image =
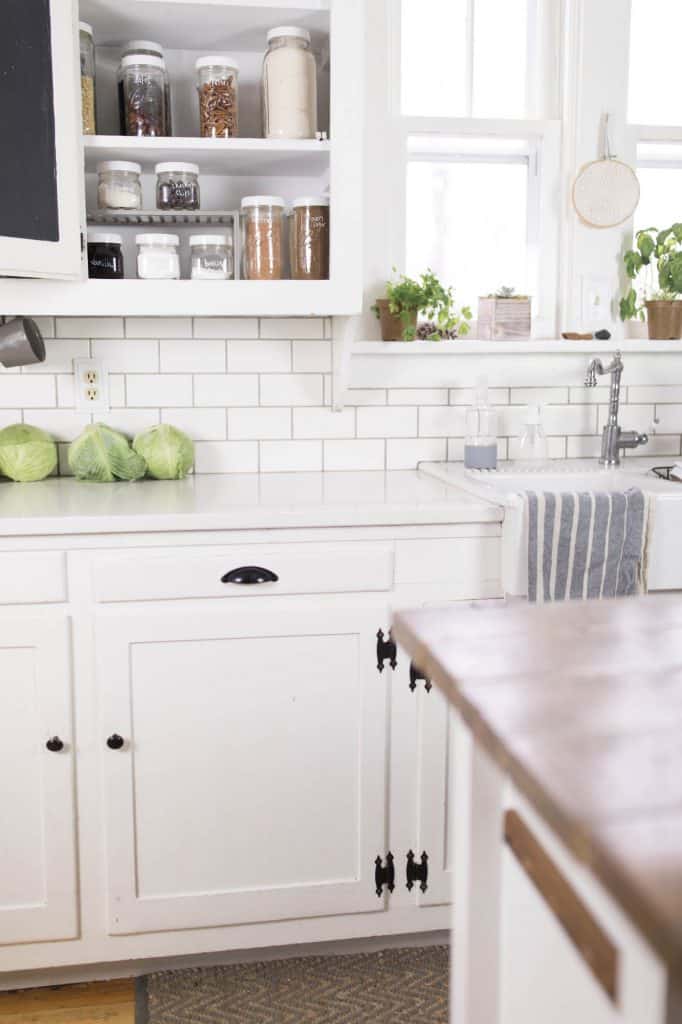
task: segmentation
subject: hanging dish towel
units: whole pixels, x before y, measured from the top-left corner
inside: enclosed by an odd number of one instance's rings
[[[536,603],[636,595],[645,591],[645,557],[649,514],[647,497],[641,490],[633,488],[624,492],[557,493],[527,492],[528,534],[528,600]]]

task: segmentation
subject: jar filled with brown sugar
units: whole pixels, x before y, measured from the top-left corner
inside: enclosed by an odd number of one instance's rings
[[[279,280],[284,276],[284,253],[283,236],[285,203],[283,198],[276,196],[247,196],[241,200],[242,223],[243,277],[247,280]]]
[[[298,280],[325,280],[329,278],[329,199],[325,197],[300,197],[293,201],[289,235],[291,274],[292,278]]]
[[[204,56],[197,59],[195,65],[197,73],[197,85],[199,97],[200,137],[217,138],[237,137],[238,133],[238,64],[233,58],[224,56]]]

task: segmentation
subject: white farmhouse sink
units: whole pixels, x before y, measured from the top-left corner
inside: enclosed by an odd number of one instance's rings
[[[459,464],[442,463],[420,464],[420,470],[447,482],[475,497],[501,506],[506,510],[503,524],[502,579],[506,594],[527,596],[527,519],[523,491],[534,490],[549,492],[576,491],[612,491],[638,487],[651,497],[652,528],[650,548],[648,554],[648,578],[650,590],[682,590],[682,483],[660,479],[651,472],[652,465],[670,464],[674,459],[665,457],[656,459],[626,458],[620,467],[608,469],[600,466],[596,460],[564,460],[547,463],[537,469],[529,469],[513,462],[503,463],[497,471],[469,471]]]

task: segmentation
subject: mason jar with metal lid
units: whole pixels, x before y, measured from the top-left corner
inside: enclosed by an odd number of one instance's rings
[[[148,40],[134,39],[125,44],[121,54],[121,58],[137,54],[143,57],[152,56],[163,59],[165,65],[165,54],[161,45],[153,41]],[[172,136],[170,80],[167,69],[164,66],[164,79],[166,110],[166,136]],[[121,86],[121,69],[119,65],[118,77],[119,95]]]
[[[241,200],[242,222],[243,277],[248,280],[274,280],[283,278],[284,265],[283,226],[285,201],[280,196],[246,196]]]
[[[166,102],[166,66],[163,58],[149,55],[132,54],[121,58],[119,85],[119,105],[122,135],[152,137],[165,137],[167,133]]]
[[[96,135],[95,84],[95,56],[93,32],[92,26],[82,20],[79,24],[79,37],[81,84],[82,116],[82,131],[84,135]]]
[[[198,57],[195,63],[199,98],[200,130],[201,137],[219,138],[236,137],[238,133],[238,85],[239,65],[232,57],[224,55]]]

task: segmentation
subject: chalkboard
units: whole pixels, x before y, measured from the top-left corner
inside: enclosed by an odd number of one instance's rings
[[[0,33],[0,222],[0,236],[59,242],[59,228],[51,40],[50,0],[1,0],[2,29]]]

